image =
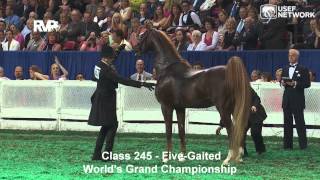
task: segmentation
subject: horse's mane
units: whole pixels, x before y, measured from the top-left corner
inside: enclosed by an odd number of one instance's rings
[[[188,65],[186,66],[191,67],[190,63],[186,60],[182,58],[178,51],[176,50],[175,46],[168,36],[169,35],[167,35],[162,31],[158,30],[154,30],[155,33],[156,31],[158,36],[154,36],[157,37],[158,37],[160,43],[164,44],[169,46],[169,48],[179,61],[183,64]]]

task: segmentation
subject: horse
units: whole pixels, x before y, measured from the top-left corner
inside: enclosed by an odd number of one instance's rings
[[[176,110],[178,125],[178,130],[180,141],[180,152],[186,154],[185,129],[185,112],[186,108],[206,108],[215,106],[220,115],[220,124],[226,127],[229,141],[229,149],[227,158],[222,163],[227,164],[231,161],[242,162],[243,149],[244,145],[244,134],[248,119],[251,99],[250,92],[250,86],[247,72],[241,59],[235,56],[230,58],[226,66],[217,66],[207,69],[199,71],[193,70],[190,64],[180,56],[172,42],[164,32],[149,27],[142,33],[140,33],[138,43],[134,49],[138,55],[150,51],[155,51],[155,58],[154,67],[157,75],[157,84],[155,88],[155,95],[157,100],[160,104],[166,127],[167,153],[172,152],[172,121],[173,111]],[[166,162],[170,159],[165,155],[162,162]],[[231,119],[232,114],[233,120]]]

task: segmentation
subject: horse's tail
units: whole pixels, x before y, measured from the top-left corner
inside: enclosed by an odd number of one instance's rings
[[[249,116],[251,96],[250,93],[250,85],[248,75],[245,67],[240,57],[234,56],[229,59],[229,60],[226,66],[226,93],[229,95],[226,98],[227,104],[231,106],[231,110],[233,117],[233,124],[231,132],[232,132],[230,142],[231,140],[230,146],[233,151],[233,155],[232,160],[239,155],[239,149],[243,144],[245,129],[247,125]]]

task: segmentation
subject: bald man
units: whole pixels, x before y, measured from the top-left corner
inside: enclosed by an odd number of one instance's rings
[[[288,56],[290,65],[284,68],[283,67],[281,85],[285,88],[283,96],[282,105],[284,117],[284,149],[293,149],[293,117],[294,117],[296,128],[299,138],[299,143],[300,149],[307,149],[307,142],[306,129],[304,117],[305,102],[304,89],[310,87],[309,70],[298,63],[299,56],[300,54],[298,50],[294,49],[290,49]]]
[[[144,61],[141,59],[140,59],[136,61],[136,73],[130,76],[130,79],[138,81],[142,81],[151,80],[152,78],[152,74],[149,73],[144,70],[145,66],[144,65]]]

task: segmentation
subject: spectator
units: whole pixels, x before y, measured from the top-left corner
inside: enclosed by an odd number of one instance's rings
[[[48,76],[47,75],[43,75],[41,69],[36,65],[31,65],[29,69],[29,72],[30,80],[47,80],[48,78]]]
[[[316,80],[316,73],[312,71],[309,71],[310,80],[311,82],[315,82]]]
[[[0,31],[2,31],[6,32],[6,24],[5,20],[0,18]]]
[[[64,13],[62,13],[61,15],[60,13],[59,20],[60,27],[59,32],[62,33],[67,32],[68,28],[68,26],[70,22],[68,15]]]
[[[26,48],[24,49],[27,51],[37,51],[39,49],[40,45],[44,43],[44,42],[40,35],[40,32],[34,31],[33,30],[31,40],[29,42]]]
[[[98,49],[97,39],[95,33],[93,32],[91,32],[89,36],[85,42],[84,41],[80,48],[80,51],[97,51]]]
[[[114,49],[118,47],[123,44],[127,45],[125,47],[126,52],[127,51],[131,51],[132,49],[132,48],[131,44],[127,41],[126,41],[122,30],[117,30],[112,32],[112,37],[113,43],[111,45],[113,49],[114,47]]]
[[[240,34],[244,28],[245,20],[246,19],[248,15],[248,11],[246,7],[241,7],[239,11],[240,21],[239,21],[236,29],[236,33]]]
[[[141,5],[140,3],[139,11],[139,15],[138,13],[137,17],[139,20],[140,24],[143,24],[145,20],[150,19],[153,17],[151,16],[150,15],[148,11],[148,8],[146,3],[142,3]]]
[[[68,71],[62,66],[57,57],[55,57],[55,63],[51,65],[50,73],[49,80],[66,80],[68,76]],[[60,70],[62,71],[62,75],[61,76]]]
[[[9,78],[5,77],[5,75],[4,68],[0,66],[0,80],[9,80]]]
[[[281,82],[282,76],[282,68],[280,68],[276,70],[275,75],[276,79],[273,81],[277,83]]]
[[[201,32],[198,30],[194,30],[192,33],[192,44],[189,45],[187,49],[189,51],[205,51],[207,49],[207,45],[201,41]]]
[[[279,18],[275,19],[270,19],[265,22],[263,29],[262,37],[260,37],[262,49],[284,49],[287,47],[288,43],[288,41],[286,37],[287,32],[286,27],[286,19],[282,18]],[[275,0],[269,0],[269,4],[277,5],[279,1]]]
[[[43,19],[43,18],[45,11],[44,7],[38,4],[38,0],[30,0],[30,5],[27,11],[25,12],[28,14],[33,11],[33,13],[34,11],[37,15],[38,13],[39,19]],[[35,19],[37,19],[36,17]]]
[[[145,66],[144,68],[144,61],[140,59],[136,61],[136,73],[130,76],[130,79],[134,80],[141,81],[151,80],[152,78],[152,74],[149,73],[144,70]]]
[[[33,29],[34,19],[28,19],[26,24],[21,32],[21,33],[23,36],[26,42],[26,36],[31,33]]]
[[[131,7],[129,5],[129,0],[120,0],[120,14],[122,19],[125,24],[129,24],[130,20],[133,16],[133,12]]]
[[[84,75],[82,73],[78,73],[75,78],[75,80],[77,80],[81,81],[85,80]]]
[[[131,26],[129,36],[129,43],[133,46],[131,47],[135,47],[138,43],[138,39],[140,31],[140,23],[138,18],[132,18],[131,21]]]
[[[23,74],[23,70],[22,66],[16,66],[14,72],[15,80],[24,80]]]
[[[255,28],[254,27],[253,23],[254,23],[253,19],[251,17],[247,17],[244,22],[244,28],[240,33],[236,33],[235,35],[234,42],[239,48],[241,50],[253,50],[257,48],[258,35]]]
[[[183,29],[177,29],[175,35],[176,33],[176,37],[175,46],[178,52],[187,51],[188,45],[189,47],[188,39],[186,33]]]
[[[217,46],[219,40],[219,36],[218,32],[214,30],[214,23],[213,19],[206,19],[204,23],[205,23],[205,26],[206,32],[202,34],[202,38],[201,42],[205,43],[207,46],[206,50],[209,51],[215,50]]]
[[[61,46],[58,42],[59,42],[58,35],[56,32],[48,32],[47,35],[47,40],[42,43],[38,49],[38,51],[61,51],[62,47]]]
[[[97,5],[97,0],[90,0],[90,3],[86,5],[85,11],[89,13],[90,15],[90,16],[94,17],[95,13],[96,14],[98,6]]]
[[[258,70],[253,70],[251,74],[251,81],[254,82],[261,80],[261,72]]]
[[[271,82],[272,78],[272,77],[271,73],[267,72],[263,72],[261,76],[262,81],[265,82]]]
[[[47,25],[48,20],[53,20],[53,16],[51,12],[46,12],[44,15],[43,20],[45,25],[46,23]]]
[[[219,22],[218,31],[220,39],[222,37],[223,37],[226,31],[226,22],[228,18],[228,16],[225,10],[222,9],[219,13],[218,16]]]
[[[199,62],[197,62],[192,65],[192,69],[197,70],[202,70],[203,69],[203,65]]]
[[[102,2],[100,4],[101,7],[103,7],[106,14],[112,14],[114,13],[113,6],[114,4],[112,0],[102,0]]]
[[[159,29],[161,30],[165,30],[165,24],[167,20],[167,19],[164,15],[163,8],[160,4],[159,6],[157,6],[155,13],[153,17],[153,25],[154,27]]]
[[[11,6],[6,6],[6,19],[5,17],[6,24],[13,24],[17,27],[20,27],[21,24],[20,19],[17,15],[15,15],[13,11],[13,7]]]
[[[20,45],[20,49],[21,51],[24,47],[24,39],[23,35],[22,35],[17,27],[13,24],[12,23],[9,27],[13,34],[15,40],[19,42]]]
[[[152,80],[157,80],[157,76],[156,69],[154,67],[152,70]]]
[[[20,19],[23,23],[27,20],[28,16],[29,2],[29,0],[22,0],[22,3],[17,6],[16,9],[17,11],[16,12],[17,16],[21,17]]]
[[[71,21],[68,26],[66,30],[62,31],[61,32],[61,36],[64,37],[65,41],[63,48],[65,50],[75,50],[77,49],[77,45],[78,37],[83,36],[84,34],[82,30],[83,30],[83,24],[81,21],[81,14],[79,10],[73,10],[71,13]]]
[[[147,12],[149,13],[148,16],[150,19],[153,19],[153,16],[155,12],[156,8],[158,4],[158,1],[156,0],[147,0]]]
[[[6,33],[6,36],[7,42],[3,43],[2,45],[3,51],[18,51],[20,50],[20,46],[19,42],[14,39],[13,38],[13,32],[10,30],[9,29]]]
[[[110,45],[109,38],[109,32],[105,31],[100,33],[102,34],[101,35],[98,44],[99,42],[98,47],[98,49],[96,50],[101,51],[101,47],[106,44],[109,45]]]
[[[194,25],[198,25],[196,26],[201,27],[202,25],[199,17],[191,8],[190,2],[186,0],[182,2],[182,8],[183,14],[181,14],[179,21],[179,26],[182,27],[188,28],[188,26]]]
[[[6,41],[5,35],[5,32],[1,30],[0,31],[0,44],[2,48],[2,44]]]
[[[179,24],[179,20],[182,13],[182,10],[180,5],[178,4],[173,4],[171,8],[171,11],[169,17],[168,17],[166,22],[164,26],[166,30],[168,28],[170,28],[166,31],[176,30],[175,29]]]
[[[320,25],[317,25],[317,23],[316,19],[312,19],[310,22],[310,29],[311,31],[307,36],[305,40],[305,44],[306,48],[310,48],[311,49],[316,48],[320,48]]]
[[[101,6],[97,8],[97,12],[95,18],[94,16],[93,22],[97,23],[100,28],[100,30],[103,29],[107,29],[104,27],[106,27],[105,25],[108,21],[105,11],[105,8],[102,6]]]
[[[69,17],[71,11],[71,7],[70,9],[69,5],[61,5],[60,7],[59,5],[59,10],[55,12],[54,17],[54,19],[58,20],[59,19],[60,19],[61,14],[69,15],[67,16]]]
[[[225,50],[229,51],[230,50],[235,50],[235,46],[233,42],[233,41],[235,34],[236,28],[235,30],[236,26],[236,20],[235,22],[234,18],[230,18],[226,21],[225,26],[226,24],[226,31],[223,37],[222,44],[222,49]]]
[[[94,22],[90,12],[85,12],[83,16],[83,23],[84,21],[83,31],[85,36],[89,36],[90,33],[93,32],[96,34],[100,34],[100,29],[97,23]]]
[[[120,13],[114,13],[112,17],[112,20],[111,31],[115,31],[120,30],[124,33],[124,37],[127,37],[128,30],[127,26],[123,23]]]
[[[33,11],[29,13],[28,19],[38,19],[38,14]]]

